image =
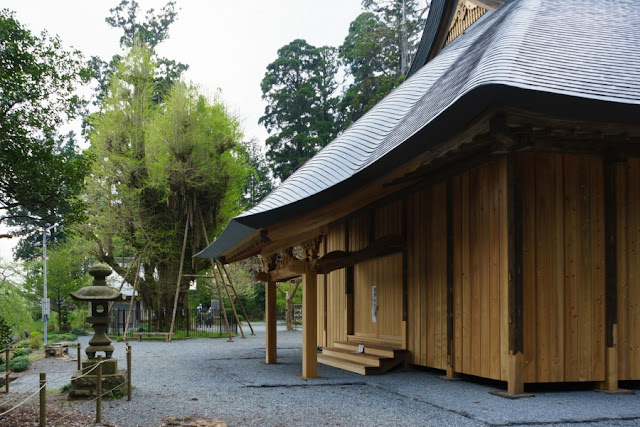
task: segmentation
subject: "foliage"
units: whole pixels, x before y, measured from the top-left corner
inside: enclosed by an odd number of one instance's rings
[[[5,348],[5,346],[11,343],[12,339],[12,328],[10,327],[2,316],[0,316],[0,350]]]
[[[41,348],[43,344],[43,340],[41,336],[32,336],[30,340],[29,347],[30,348],[35,350]]]
[[[185,255],[184,273],[195,273],[206,265],[200,260],[192,260],[191,255],[205,246],[202,221],[208,235],[215,235],[227,221],[241,210],[244,183],[249,170],[242,153],[242,136],[238,120],[230,114],[218,95],[212,101],[199,94],[196,88],[182,83],[175,84],[159,107],[153,101],[154,77],[157,65],[150,50],[138,42],[122,61],[113,77],[100,112],[92,117],[91,150],[96,159],[88,187],[89,223],[81,230],[93,244],[91,251],[100,261],[107,263],[131,285],[135,279],[135,268],[128,271],[118,263],[114,253],[119,244],[131,249],[130,255],[143,259],[143,267],[138,289],[146,307],[172,310],[186,220],[190,216],[189,249]],[[181,281],[180,306],[184,307],[188,280]]]
[[[40,227],[57,221],[72,222],[83,217],[83,205],[78,196],[83,189],[84,177],[88,170],[88,159],[76,151],[75,143],[72,138],[62,139],[57,132],[60,125],[78,114],[84,102],[75,93],[76,85],[85,81],[88,74],[81,66],[81,54],[77,51],[71,52],[63,50],[59,38],[47,36],[46,32],[37,37],[15,20],[13,13],[5,9],[0,12],[0,120],[0,206],[5,212],[0,222],[10,218],[18,224],[27,219],[36,221]]]
[[[66,333],[58,334],[54,333],[48,335],[48,341],[52,343],[56,343],[66,341],[76,341],[78,337],[73,333]]]
[[[4,320],[12,329],[12,333],[9,337],[14,333],[22,336],[24,330],[35,330],[35,325],[33,319],[27,307],[27,301],[22,290],[21,277],[24,273],[18,264],[10,263],[0,263],[0,310],[1,316]]]
[[[56,313],[58,322],[57,329],[61,328],[66,317],[75,307],[75,303],[71,300],[70,293],[90,284],[91,278],[87,272],[89,266],[88,257],[80,240],[76,238],[70,238],[65,241],[51,246],[47,251],[47,295],[51,302],[50,307],[51,311]],[[27,263],[27,274],[24,286],[27,297],[32,304],[32,308],[36,314],[40,311],[39,304],[44,291],[43,261],[38,258]]]
[[[267,159],[272,168],[274,177],[283,180],[289,176],[336,136],[338,127],[336,111],[339,99],[334,94],[337,88],[335,77],[337,71],[336,52],[334,48],[325,46],[317,48],[309,44],[304,40],[298,39],[278,49],[278,58],[267,66],[267,70],[261,84],[262,98],[268,103],[264,115],[259,120],[271,135],[266,139],[267,151]]]
[[[271,177],[271,173],[264,154],[257,139],[253,139],[244,145],[244,153],[247,163],[250,167],[250,173],[245,183],[244,191],[245,203],[244,209],[247,210],[254,206],[270,193],[274,187]]]
[[[28,369],[30,365],[30,363],[29,359],[25,356],[19,356],[21,357],[16,357],[11,359],[9,363],[9,368],[14,372],[22,372]]]
[[[28,355],[32,353],[32,350],[28,348],[19,348],[12,351],[12,355],[11,358],[20,357]]]
[[[421,7],[421,0],[363,0],[362,5],[365,10],[350,24],[349,32],[339,50],[339,58],[346,68],[346,72],[353,80],[340,102],[340,110],[345,128],[358,119],[404,80],[409,68],[410,63],[417,49],[420,33],[424,25],[424,15],[429,6]]]
[[[142,22],[139,17],[140,13],[138,3],[134,0],[122,0],[116,7],[110,9],[110,15],[104,21],[113,28],[120,28],[123,34],[120,39],[120,47],[129,51],[137,42],[145,43],[153,52],[160,43],[169,38],[169,28],[177,18],[177,13],[175,1],[170,1],[157,13],[152,9],[148,9]],[[158,65],[154,78],[152,97],[155,104],[160,103],[168,93],[173,84],[179,81],[182,74],[188,69],[188,65],[165,58],[159,57],[155,59]],[[87,64],[97,82],[95,105],[100,105],[107,94],[112,75],[117,71],[117,66],[122,60],[122,55],[114,55],[108,63],[97,56],[93,56]]]

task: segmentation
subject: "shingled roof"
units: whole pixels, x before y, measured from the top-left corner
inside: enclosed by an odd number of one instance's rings
[[[637,123],[640,112],[640,8],[635,0],[516,0],[483,17],[359,120],[292,175],[256,206],[231,220],[219,238],[195,256],[217,258],[251,234],[265,227],[298,216],[345,195],[452,137],[486,109],[496,106],[512,107],[571,119],[621,123]]]

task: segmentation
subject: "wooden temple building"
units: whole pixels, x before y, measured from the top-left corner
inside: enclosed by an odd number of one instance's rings
[[[379,373],[400,363],[445,370],[448,377],[464,374],[504,381],[511,395],[523,394],[525,383],[594,382],[604,390],[616,390],[620,380],[640,380],[640,8],[634,0],[433,0],[421,43],[407,80],[253,208],[232,220],[218,239],[198,255],[230,263],[260,254],[265,270],[256,277],[266,282],[266,363],[276,363],[275,282],[303,276],[303,378],[316,377],[318,362],[362,373]],[[353,351],[363,344],[364,353]]]

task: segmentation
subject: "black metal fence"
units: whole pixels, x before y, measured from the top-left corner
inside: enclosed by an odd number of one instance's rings
[[[228,333],[225,321],[222,313],[214,313],[205,310],[191,309],[177,309],[173,334],[174,338],[189,337],[214,337],[218,335],[224,335]],[[164,310],[137,310],[133,308],[128,329],[128,336],[135,332],[169,332],[171,323],[172,311]],[[124,332],[128,309],[119,308],[111,310],[112,320],[107,331],[109,335],[122,336]],[[232,334],[237,334],[237,323],[233,315],[227,315],[230,330]]]

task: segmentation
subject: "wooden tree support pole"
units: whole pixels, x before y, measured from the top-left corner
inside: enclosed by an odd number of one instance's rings
[[[134,302],[137,285],[139,279],[139,275],[141,266],[141,258],[138,262],[138,266],[136,272],[136,276],[134,280],[134,283],[132,295],[128,312],[125,324],[124,333],[124,340],[126,343],[127,339],[128,327],[129,327],[131,315],[132,313],[132,309]]]
[[[245,310],[242,303],[240,298],[237,293],[236,289],[231,279],[231,277],[227,271],[225,266],[221,262],[217,261],[219,268],[222,268],[232,289],[237,301],[238,301],[241,311],[251,330],[251,335],[255,335],[255,333]]]
[[[188,230],[190,219],[190,212],[188,212],[185,224],[185,228],[182,249],[178,276],[176,288],[172,318],[169,335],[169,342],[173,341],[172,340],[173,333],[178,302],[180,288],[180,284],[182,279],[182,273],[184,262],[188,232]]]
[[[226,285],[225,284],[223,279],[222,272],[218,270],[220,277],[221,282],[229,301],[234,316],[241,333],[241,338],[246,338],[246,337],[243,331],[242,325],[237,314],[233,300]],[[217,282],[218,280],[216,274],[216,262],[211,258],[213,272],[214,276],[214,280]]]
[[[317,274],[309,269],[303,275],[304,279],[303,286],[303,333],[302,356],[302,378],[317,378]]]
[[[212,269],[212,273],[217,289],[219,300],[221,305],[220,310],[222,311],[226,326],[228,334],[228,341],[231,342],[233,341],[227,316],[225,307],[223,302],[221,290],[220,286],[215,276],[215,265],[214,260],[210,258],[210,261]],[[198,211],[200,217],[205,243],[208,247],[209,243],[203,216],[199,208]]]
[[[39,402],[40,406],[39,409],[39,427],[46,427],[46,392],[47,394],[46,387],[46,373],[40,373],[40,391]]]

